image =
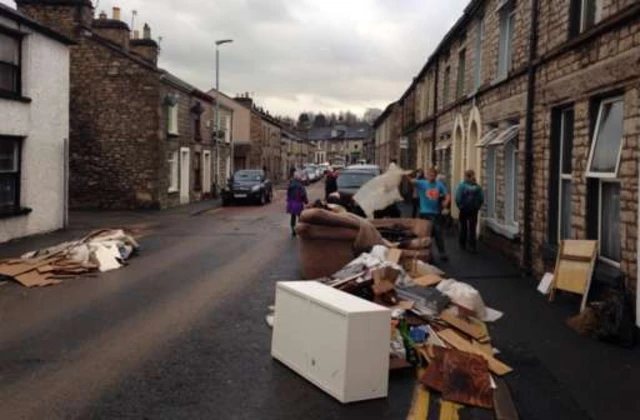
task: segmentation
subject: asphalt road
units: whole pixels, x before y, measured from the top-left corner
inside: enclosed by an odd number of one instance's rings
[[[157,223],[142,241],[143,251],[128,267],[93,278],[71,280],[60,286],[36,290],[21,289],[16,285],[4,285],[0,291],[0,419],[308,419],[401,418],[405,416],[410,403],[412,382],[410,374],[401,375],[390,399],[344,407],[271,358],[269,353],[271,332],[264,319],[269,305],[273,303],[275,281],[298,279],[298,259],[296,242],[291,238],[284,213],[283,192],[278,192],[275,203],[263,208],[253,206],[224,208],[195,217],[173,218]]]

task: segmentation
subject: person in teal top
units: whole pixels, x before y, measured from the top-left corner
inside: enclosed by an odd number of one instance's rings
[[[429,220],[433,223],[432,234],[435,240],[441,260],[445,261],[449,258],[446,253],[442,229],[442,225],[443,219],[442,214],[448,211],[451,199],[446,187],[443,182],[437,180],[437,172],[435,168],[430,168],[427,172],[426,179],[412,179],[411,181],[417,189],[420,202],[420,218]]]
[[[462,249],[466,249],[468,239],[469,248],[471,252],[477,252],[477,245],[476,230],[478,218],[478,214],[484,202],[484,195],[481,186],[476,182],[475,173],[472,169],[465,172],[465,178],[459,185],[456,192],[456,204],[460,211],[459,219],[460,223],[460,229],[459,242]]]

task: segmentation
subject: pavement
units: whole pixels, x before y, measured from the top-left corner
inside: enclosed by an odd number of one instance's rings
[[[83,214],[72,219],[72,230],[16,243],[27,249],[98,227],[136,226],[142,234],[143,252],[125,268],[90,278],[79,278],[51,288],[25,289],[11,282],[0,287],[0,419],[405,419],[409,408],[415,379],[412,369],[391,373],[389,398],[343,406],[269,356],[271,331],[263,319],[273,301],[276,281],[299,279],[298,242],[290,236],[284,208],[284,191],[277,190],[275,203],[264,207],[252,206],[208,209],[193,217],[188,209],[160,214]],[[451,276],[477,286],[487,304],[505,312],[505,317],[490,327],[495,346],[501,350],[499,357],[516,369],[506,378],[522,419],[632,419],[640,416],[640,399],[636,398],[640,375],[639,350],[626,350],[581,337],[564,325],[565,319],[578,311],[579,300],[564,297],[551,304],[535,291],[535,281],[523,279],[514,265],[486,248],[475,256],[456,249],[454,238],[448,239],[450,262],[442,266]],[[0,255],[7,255],[21,247],[14,243],[0,246]],[[311,197],[322,195],[321,185],[310,188]],[[460,418],[480,418],[465,412]]]

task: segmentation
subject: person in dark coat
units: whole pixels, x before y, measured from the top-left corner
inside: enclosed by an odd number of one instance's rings
[[[469,248],[471,252],[476,252],[477,246],[476,232],[478,219],[478,214],[484,202],[484,195],[481,186],[476,182],[475,173],[472,169],[465,172],[465,178],[459,185],[456,192],[456,203],[460,211],[459,217],[460,225],[460,229],[459,242],[462,249],[466,249],[468,239]]]
[[[290,214],[290,219],[291,233],[294,238],[296,235],[296,225],[299,217],[304,208],[308,203],[308,199],[306,189],[301,181],[302,176],[300,172],[296,172],[290,182],[287,191],[287,213]]]
[[[338,191],[337,180],[337,173],[330,167],[325,173],[325,200],[328,201],[330,195],[333,193]]]

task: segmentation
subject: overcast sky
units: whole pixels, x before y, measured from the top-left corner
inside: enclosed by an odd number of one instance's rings
[[[104,10],[111,14],[111,6],[121,6],[124,21],[131,23],[131,10],[137,10],[136,28],[140,30],[146,21],[151,25],[153,38],[162,37],[160,65],[184,80],[202,89],[213,87],[215,78],[214,39],[233,38],[235,43],[222,46],[221,65],[221,90],[230,95],[242,92],[251,92],[259,103],[274,114],[295,116],[303,110],[324,111],[351,110],[360,114],[368,107],[384,108],[388,103],[399,98],[443,36],[460,15],[469,0],[100,0],[96,12]],[[13,0],[0,0],[0,2],[14,6]]]

